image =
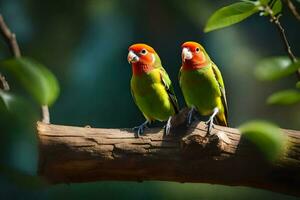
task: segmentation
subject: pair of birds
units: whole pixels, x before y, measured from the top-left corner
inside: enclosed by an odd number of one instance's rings
[[[192,124],[193,114],[196,110],[202,116],[210,116],[206,124],[208,125],[207,132],[209,134],[214,123],[224,126],[228,126],[227,117],[228,112],[223,79],[218,68],[210,58],[203,47],[199,43],[193,42],[186,42],[182,44],[182,65],[179,74],[179,81],[186,104],[190,110],[188,114],[188,124]],[[135,44],[129,47],[128,60],[132,67],[131,90],[134,101],[146,119],[146,121],[133,129],[138,130],[135,136],[138,137],[143,133],[148,124],[156,120],[161,121],[167,121],[165,128],[165,134],[169,134],[171,126],[171,122],[172,116],[179,112],[179,106],[169,77],[162,65],[159,57],[153,48],[145,44]]]

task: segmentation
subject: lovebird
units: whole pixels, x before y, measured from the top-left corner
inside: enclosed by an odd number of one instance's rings
[[[197,110],[199,114],[203,116],[210,116],[208,121],[206,123],[208,126],[207,130],[207,134],[210,134],[212,126],[213,128],[214,123],[223,126],[228,126],[228,110],[224,84],[223,79],[221,73],[218,68],[211,59],[203,47],[199,43],[190,41],[182,44],[182,65],[180,69],[179,76],[179,81],[182,92],[186,103],[190,110],[188,114],[188,124],[191,124],[192,120],[193,112]]]
[[[170,131],[171,125],[171,117],[177,113],[179,109],[177,99],[174,92],[171,81],[167,73],[163,67],[160,58],[153,48],[148,45],[144,44],[135,44],[131,46],[130,45],[127,59],[132,68],[132,76],[130,84],[131,88],[131,92],[134,100],[139,109],[145,117],[146,121],[140,125],[134,128],[137,132],[136,137],[139,137],[144,131],[148,124],[156,120],[161,121],[167,121],[165,128],[165,134],[168,135]]]

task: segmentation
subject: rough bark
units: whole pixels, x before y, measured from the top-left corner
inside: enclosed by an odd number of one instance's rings
[[[98,181],[103,180],[136,181],[154,180],[167,181],[205,183],[219,184],[235,186],[250,186],[293,195],[300,196],[300,135],[299,131],[283,130],[287,134],[290,145],[286,153],[276,162],[271,164],[264,160],[254,146],[242,137],[237,129],[217,126],[213,129],[214,136],[206,137],[206,125],[202,122],[195,123],[188,130],[182,126],[172,131],[172,136],[164,136],[160,129],[149,129],[144,136],[135,139],[131,130],[123,129],[109,129],[52,125],[38,122],[37,128],[38,132],[40,156],[39,163],[39,174],[45,177],[52,183],[64,183]]]

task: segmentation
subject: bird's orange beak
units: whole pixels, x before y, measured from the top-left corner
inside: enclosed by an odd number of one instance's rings
[[[132,51],[130,50],[128,54],[127,59],[129,63],[134,63],[139,61],[139,57]]]

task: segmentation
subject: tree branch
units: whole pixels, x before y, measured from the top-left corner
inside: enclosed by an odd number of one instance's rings
[[[300,131],[284,130],[290,144],[285,155],[273,164],[267,163],[253,145],[242,137],[237,129],[217,126],[212,130],[215,135],[211,137],[206,137],[206,125],[202,122],[194,123],[188,130],[182,126],[171,130],[171,136],[164,136],[160,129],[148,129],[145,134],[139,138],[135,138],[132,132],[128,129],[108,129],[84,127],[76,127],[46,124],[38,122],[37,126],[39,143],[39,174],[44,177],[52,183],[63,183],[84,182],[105,180],[124,181],[141,181],[152,180],[186,182],[220,184],[234,186],[246,186],[265,189],[292,195],[300,196]]]
[[[49,124],[50,123],[50,119],[49,108],[47,105],[43,105],[42,108],[42,115],[43,117],[42,122],[45,123]]]
[[[287,52],[289,57],[290,57],[290,59],[294,64],[297,60],[297,59],[293,52],[292,51],[286,35],[285,32],[285,31],[281,24],[279,20],[279,16],[274,18],[274,23],[275,23],[278,30],[280,34],[285,47],[286,51]],[[299,81],[300,79],[300,69],[298,69],[296,73],[296,76],[297,74]]]
[[[276,18],[273,18],[277,28],[280,34],[285,47],[286,51],[288,54],[292,62],[296,62],[297,60],[294,54],[291,49],[290,45],[286,36],[285,31],[281,24],[279,20],[279,17],[274,17]]]
[[[0,73],[0,79],[1,85],[2,83],[1,89],[5,91],[9,91],[10,89],[9,85],[4,76]]]
[[[295,6],[291,0],[285,0],[286,3],[288,7],[291,12],[295,17],[299,22],[300,20],[300,16]]]
[[[1,14],[0,15],[0,24],[1,34],[5,40],[9,47],[13,55],[17,58],[21,57],[21,54],[19,46],[16,39],[16,35],[10,31],[10,30],[6,24]]]
[[[19,58],[21,57],[21,52],[14,32],[13,34],[5,22],[1,14],[0,15],[0,30],[1,34],[5,40],[11,52],[14,57]],[[47,105],[45,105],[41,107],[42,113],[42,121],[45,123],[50,123],[50,119],[49,110]],[[9,90],[9,86],[4,76],[0,73],[0,77],[3,87],[4,90]]]
[[[268,13],[271,19],[271,23],[272,22],[275,24],[278,31],[280,35],[282,40],[285,47],[285,49],[290,59],[293,63],[297,61],[297,59],[292,51],[286,35],[285,33],[285,29],[282,26],[279,20],[279,19],[281,15],[276,16],[274,15],[272,10],[269,6],[265,6],[264,9],[266,13]],[[298,77],[299,81],[300,79],[300,69],[298,69],[298,71],[296,73]]]
[[[10,44],[9,47],[14,54],[16,53],[19,57],[20,55],[20,51],[17,43],[16,40],[15,34],[12,34],[10,30],[7,26],[1,14],[0,15],[0,26],[1,34],[8,44]],[[6,91],[7,91],[10,89],[9,85],[4,76],[0,73],[0,79],[2,86],[1,88]]]

